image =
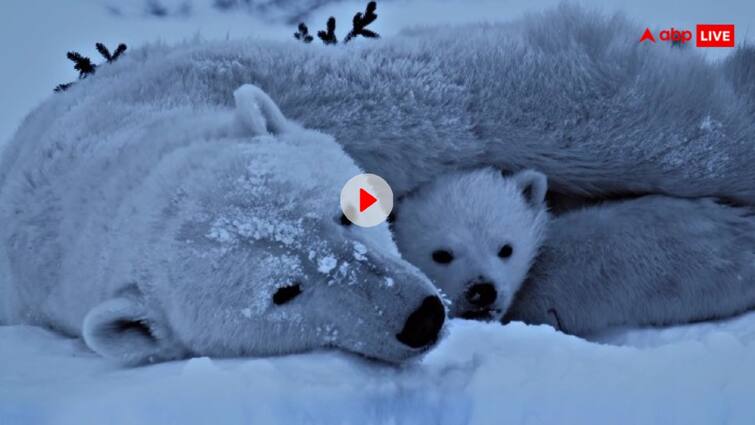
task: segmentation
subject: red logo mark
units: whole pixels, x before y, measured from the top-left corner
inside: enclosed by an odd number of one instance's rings
[[[377,198],[372,195],[368,192],[360,188],[359,191],[359,213],[363,212],[375,203],[377,202]]]
[[[727,24],[698,24],[696,28],[696,47],[734,47],[735,43],[735,25]]]
[[[692,32],[688,30],[678,30],[672,27],[672,28],[659,31],[659,39],[662,41],[669,41],[675,44],[683,44],[692,39]],[[654,43],[657,41],[648,27],[646,29],[641,38],[640,42],[648,41],[648,40]]]
[[[648,40],[649,40],[654,43],[656,42],[656,41],[652,33],[649,28],[646,28],[646,29],[641,38],[640,41],[641,42]]]

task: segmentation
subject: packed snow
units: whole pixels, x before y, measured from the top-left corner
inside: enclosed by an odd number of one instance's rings
[[[217,423],[240,424],[515,424],[589,423],[602,424],[672,423],[695,424],[752,424],[755,419],[755,313],[722,323],[694,325],[662,330],[623,331],[601,336],[598,344],[559,333],[551,328],[513,323],[506,326],[452,319],[445,339],[422,359],[397,369],[338,352],[324,352],[263,359],[219,359],[200,358],[128,369],[107,362],[88,351],[81,343],[32,326],[0,327],[0,424],[134,424],[157,423],[196,424]]]

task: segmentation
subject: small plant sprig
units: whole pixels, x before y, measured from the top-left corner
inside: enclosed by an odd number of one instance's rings
[[[118,59],[122,54],[126,51],[127,47],[125,44],[121,43],[116,47],[115,51],[111,53],[105,45],[101,43],[96,43],[96,48],[101,55],[106,59],[107,63],[111,63]]]
[[[74,69],[79,72],[79,80],[84,79],[95,73],[98,65],[94,64],[89,57],[82,56],[80,53],[73,51],[67,53],[66,57],[74,63]],[[107,63],[111,63],[117,60],[127,49],[126,44],[120,43],[112,53],[107,48],[103,43],[96,43],[96,48],[106,61]],[[66,91],[76,82],[70,82],[57,85],[54,90],[56,92]]]
[[[377,19],[378,15],[375,13],[376,9],[376,2],[372,1],[367,4],[364,13],[359,12],[354,15],[352,22],[352,28],[342,42],[347,43],[354,38],[361,36],[367,38],[380,38],[379,34],[367,28],[372,23]],[[324,44],[329,45],[334,45],[338,43],[338,39],[335,32],[336,28],[336,19],[331,16],[327,22],[325,30],[318,31],[317,35]],[[313,39],[309,34],[307,26],[303,22],[298,25],[299,31],[294,33],[295,38],[305,43],[310,43]]]
[[[82,79],[86,78],[90,75],[95,73],[96,69],[96,65],[92,63],[89,57],[85,57],[77,52],[67,52],[67,58],[74,63],[74,69],[79,72],[79,79]]]
[[[59,92],[64,91],[71,87],[74,83],[75,82],[71,82],[67,83],[62,83],[56,86],[54,89],[55,92]]]
[[[335,34],[336,22],[335,17],[330,17],[327,22],[326,27],[326,31],[320,31],[317,33],[318,37],[322,40],[324,44],[328,45],[333,44],[337,44],[338,40]]]
[[[379,34],[366,28],[368,26],[376,20],[378,16],[375,12],[376,8],[376,1],[370,1],[367,6],[364,15],[360,12],[356,13],[353,19],[353,27],[346,37],[344,43],[348,43],[351,39],[361,35],[366,38],[379,38]]]
[[[294,33],[294,37],[298,40],[299,40],[305,43],[311,43],[313,40],[313,38],[309,33],[308,27],[303,23],[300,23],[298,27],[298,31]]]

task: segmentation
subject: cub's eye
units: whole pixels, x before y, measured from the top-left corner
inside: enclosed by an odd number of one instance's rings
[[[445,250],[437,250],[432,253],[432,257],[435,262],[442,264],[447,264],[451,262],[454,258],[452,252]]]
[[[273,296],[273,300],[274,304],[279,305],[285,304],[293,299],[301,293],[300,283],[293,283],[291,285],[279,288]]]
[[[352,225],[352,222],[342,213],[339,219],[339,223],[343,226],[345,226],[347,227]]]
[[[498,253],[498,256],[503,259],[508,258],[513,254],[513,247],[509,244],[504,244],[500,249]]]

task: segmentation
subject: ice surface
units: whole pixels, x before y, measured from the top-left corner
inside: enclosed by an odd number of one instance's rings
[[[622,331],[601,337],[602,345],[555,332],[552,328],[515,323],[505,326],[452,319],[446,338],[421,360],[397,369],[338,352],[326,352],[262,359],[219,359],[198,358],[131,369],[119,368],[88,352],[81,343],[38,328],[21,326],[0,328],[0,424],[132,424],[137,423],[222,424],[464,424],[573,423],[588,424],[673,423],[696,424],[752,424],[755,419],[755,313],[730,321],[656,330]],[[608,342],[629,344],[615,347]]]

